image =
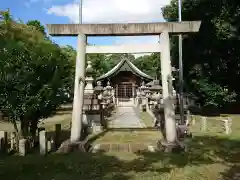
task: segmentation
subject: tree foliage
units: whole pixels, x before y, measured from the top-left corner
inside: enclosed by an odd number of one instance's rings
[[[25,24],[14,21],[9,11],[0,12],[0,107],[3,112],[8,115],[13,123],[20,120],[22,136],[29,135],[29,126],[34,135],[37,123],[42,118],[47,117],[53,113],[59,105],[68,100],[73,94],[73,87],[75,67],[76,53],[75,49],[69,46],[65,47],[60,47],[49,40],[45,33],[44,26],[37,20],[30,21]],[[225,108],[240,100],[240,84],[236,82],[240,77],[240,48],[239,44],[240,30],[240,0],[234,0],[230,1],[222,0],[183,0],[182,16],[184,21],[201,20],[202,22],[199,33],[184,35],[183,47],[184,81],[185,89],[192,93],[197,97],[200,104],[205,107],[210,107]],[[99,76],[105,73],[115,66],[122,58],[127,58],[135,64],[139,69],[153,77],[160,79],[160,58],[159,53],[151,53],[153,54],[136,58],[130,54],[112,54],[108,55],[98,54],[87,55],[87,60],[91,61],[95,72],[94,78]],[[163,8],[163,12],[164,16],[167,21],[177,21],[178,13],[177,0],[172,0],[170,5]],[[178,67],[178,44],[177,37],[171,37],[172,54],[172,60],[173,66]]]
[[[36,28],[36,30],[44,34],[45,34],[45,29],[43,25],[41,25],[40,21],[36,20],[30,20],[32,21],[28,21],[27,24],[29,26],[34,26],[32,27]]]
[[[184,0],[183,2],[182,17],[184,21],[202,20],[201,27],[199,33],[191,34],[184,36],[183,45],[183,54],[184,74],[185,86],[198,97],[199,101],[203,106],[210,107],[226,107],[239,99],[240,85],[236,81],[240,76],[240,67],[239,63],[240,51],[239,40],[240,20],[240,1],[235,0],[231,1],[219,0],[218,1],[212,0]],[[164,18],[169,21],[177,21],[178,17],[178,9],[177,0],[172,0],[170,5],[163,8]],[[173,62],[177,67],[178,61],[178,44],[175,38],[172,43],[173,55],[172,53]]]
[[[134,65],[135,65],[141,70],[145,73],[149,75],[158,79],[161,79],[161,70],[160,53],[152,53],[151,55],[147,55],[141,56],[137,58],[133,61]]]
[[[28,25],[17,23],[11,20],[6,19],[0,26],[0,88],[0,107],[3,112],[8,115],[13,123],[20,120],[21,126],[21,131],[23,136],[29,135],[29,126],[34,136],[39,119],[47,117],[56,110],[57,107],[67,99],[68,87],[73,85],[70,79],[71,75],[71,65],[67,57],[57,45],[46,39],[44,34],[37,29],[34,29]]]

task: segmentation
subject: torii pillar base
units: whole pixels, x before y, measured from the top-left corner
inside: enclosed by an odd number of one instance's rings
[[[179,142],[172,142],[174,143],[168,142],[164,139],[165,140],[159,140],[157,143],[157,150],[162,152],[169,153],[177,153],[182,152],[187,150],[186,146],[183,143]]]

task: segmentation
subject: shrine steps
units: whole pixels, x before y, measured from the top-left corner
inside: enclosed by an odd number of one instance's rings
[[[136,127],[136,128],[134,127],[130,127],[132,128],[108,128],[107,131],[110,132],[126,132],[141,131],[160,131],[158,128],[154,127],[144,127],[140,128]]]
[[[123,143],[119,144],[115,143],[100,143],[102,144],[97,144],[93,145],[91,149],[89,149],[89,152],[95,153],[104,152],[116,153],[121,152],[130,153],[147,152],[155,152],[156,148],[156,146],[149,144],[131,143]]]

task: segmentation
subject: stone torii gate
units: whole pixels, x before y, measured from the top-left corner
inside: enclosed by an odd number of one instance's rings
[[[169,33],[176,34],[194,32],[198,32],[200,27],[201,21],[184,21],[182,22],[147,23],[112,24],[51,24],[47,25],[49,34],[53,36],[77,36],[77,50],[76,67],[74,91],[73,110],[72,117],[71,138],[71,142],[76,142],[80,140],[83,113],[82,109],[83,105],[84,85],[85,75],[85,58],[86,53],[138,53],[161,52],[161,70],[163,94],[164,105],[166,136],[166,142],[175,144],[176,138],[176,130],[175,115],[172,98],[172,75],[170,55],[170,50]],[[160,39],[159,43],[154,44],[126,45],[102,46],[88,46],[86,40],[86,36],[139,36],[142,35],[159,35]]]

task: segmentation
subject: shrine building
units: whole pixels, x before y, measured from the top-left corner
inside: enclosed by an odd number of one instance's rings
[[[96,77],[96,81],[101,81],[103,85],[106,85],[108,81],[114,89],[115,90],[114,94],[116,101],[117,105],[126,104],[132,105],[137,95],[137,88],[140,87],[142,82],[148,83],[154,80],[155,79],[140,70],[131,62],[127,59],[123,59],[114,67],[109,71],[103,75],[97,78]]]

